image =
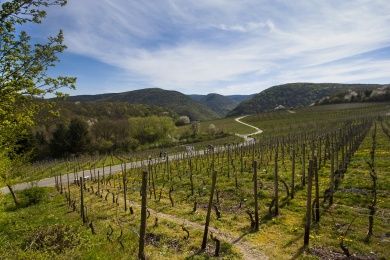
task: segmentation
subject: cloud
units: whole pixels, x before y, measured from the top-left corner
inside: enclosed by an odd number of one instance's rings
[[[265,22],[249,22],[245,24],[239,24],[231,25],[221,24],[215,27],[217,28],[225,31],[229,31],[245,33],[250,32],[256,31],[262,29],[267,29],[272,32],[275,28],[275,26],[272,21],[269,20]]]
[[[179,90],[188,93],[210,92],[231,93],[253,93],[275,84],[299,81],[330,82],[390,81],[389,70],[389,59],[379,61],[373,56],[365,57],[364,62],[354,56],[390,46],[390,2],[385,0],[327,1],[270,1],[248,0],[239,1],[229,0],[201,0],[195,1],[173,0],[152,1],[104,0],[85,0],[81,1],[70,1],[65,10],[55,11],[49,18],[48,22],[64,28],[66,40],[70,52],[91,57],[100,61],[120,68],[131,77],[139,79],[146,85]],[[331,63],[344,58],[343,62]]]

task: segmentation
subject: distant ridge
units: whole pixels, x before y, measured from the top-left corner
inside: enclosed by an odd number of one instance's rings
[[[88,95],[72,96],[68,97],[67,101],[76,101],[85,102],[89,101],[102,102],[126,102],[132,104],[141,104],[157,106],[168,109],[180,115],[187,115],[193,120],[208,120],[218,118],[218,114],[202,104],[193,100],[193,99],[186,95],[177,91],[165,90],[158,88],[149,88],[147,89],[143,89],[119,93],[112,93],[93,95]]]
[[[209,108],[219,115],[220,117],[224,117],[225,116],[233,109],[243,100],[245,100],[245,98],[249,98],[249,95],[224,96],[219,94],[213,93],[211,93],[207,95],[189,95],[192,99],[196,101],[201,103]]]
[[[327,96],[332,96],[348,90],[363,90],[365,89],[370,90],[384,86],[379,84],[349,84],[327,83],[290,83],[286,84],[274,86],[254,95],[251,99],[242,102],[227,115],[232,116],[247,114],[252,114],[260,112],[272,110],[281,105],[287,108],[292,108],[308,106]]]

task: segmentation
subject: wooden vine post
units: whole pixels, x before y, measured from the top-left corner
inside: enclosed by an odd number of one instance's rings
[[[71,201],[71,196],[70,187],[69,172],[67,175],[67,182],[68,196],[68,203],[70,207]]]
[[[291,191],[291,199],[295,198],[294,197],[295,187],[295,150],[296,149],[292,148],[292,174]]]
[[[275,153],[275,157],[274,174],[274,206],[275,210],[274,212],[274,216],[278,216],[279,214],[279,196],[278,179],[278,149],[279,151],[278,142],[276,145]]]
[[[80,212],[83,223],[84,225],[87,221],[86,220],[86,217],[84,207],[84,181],[83,177],[80,177],[79,182],[80,180]]]
[[[205,227],[203,237],[202,243],[201,250],[205,250],[206,248],[208,235],[208,231],[210,220],[212,206],[214,193],[215,191],[217,175],[217,173],[214,169],[212,176],[211,192],[210,195],[207,212],[206,219]]]
[[[314,165],[312,171],[314,171],[315,183],[315,222],[317,222],[317,224],[320,220],[320,212],[319,195],[319,183],[318,172],[317,161],[317,157],[314,157]]]
[[[312,201],[311,197],[312,193],[312,185],[313,165],[313,161],[311,160],[310,159],[309,164],[307,192],[307,196],[306,213],[305,225],[304,240],[304,247],[307,248],[309,244],[309,240],[311,221],[311,209]]]
[[[124,202],[124,209],[126,213],[127,210],[127,188],[126,181],[127,183],[126,168],[126,162],[124,165],[123,175],[122,176],[123,182],[123,186]]]
[[[253,173],[254,193],[255,211],[254,213],[255,217],[255,228],[254,226],[255,231],[258,231],[259,229],[259,222],[258,205],[258,191],[257,174],[257,161],[253,161]]]
[[[305,186],[306,179],[305,172],[306,163],[305,159],[306,161],[305,155],[306,157],[305,150],[306,150],[305,143],[303,143],[302,146],[302,182],[301,180],[302,186]]]
[[[330,156],[331,162],[330,166],[331,170],[330,177],[330,185],[329,190],[330,188],[329,201],[329,205],[332,205],[333,203],[334,186],[335,178],[335,169],[334,165],[335,161],[335,151],[334,146],[333,144],[329,145],[331,146],[330,151],[331,149]]]
[[[142,176],[141,197],[142,195],[141,210],[141,218],[139,242],[139,247],[138,258],[142,260],[146,259],[144,250],[145,244],[146,229],[147,211],[147,189],[148,173],[147,171],[143,171]]]

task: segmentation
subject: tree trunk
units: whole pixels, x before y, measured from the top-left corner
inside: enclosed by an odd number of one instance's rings
[[[12,196],[14,203],[16,207],[20,205],[19,200],[18,200],[16,195],[11,185],[7,184],[6,185],[8,188]]]

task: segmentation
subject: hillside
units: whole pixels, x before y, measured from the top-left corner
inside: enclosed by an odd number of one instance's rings
[[[390,101],[390,85],[386,85],[377,88],[371,89],[365,89],[353,90],[349,89],[338,94],[324,97],[317,101],[316,105],[332,104],[343,103],[366,102],[381,102]]]
[[[230,95],[226,96],[228,97],[234,101],[238,102],[238,103],[251,99],[254,95],[255,94],[252,94],[248,95]]]
[[[224,96],[219,94],[213,93],[206,95],[190,95],[190,97],[194,100],[203,104],[212,110],[220,116],[222,117],[227,115],[230,111],[236,107],[239,103],[238,101],[232,99],[228,96]]]
[[[105,102],[87,101],[83,102],[77,101],[74,102],[70,101],[62,101],[56,103],[59,111],[60,116],[64,121],[69,120],[75,117],[81,117],[86,120],[91,119],[107,119],[116,120],[125,119],[129,117],[144,117],[154,115],[166,115],[172,117],[176,117],[175,113],[161,107],[154,106],[141,104],[130,104],[126,102]]]
[[[287,108],[292,108],[306,106],[310,105],[327,96],[331,96],[347,90],[368,90],[381,87],[383,85],[371,84],[347,84],[325,83],[290,83],[288,84],[274,86],[263,91],[255,95],[250,99],[241,103],[227,115],[232,116],[246,114],[251,114],[264,111],[269,111],[279,106],[283,106]]]
[[[150,88],[148,89],[143,89],[120,93],[114,93],[94,95],[89,95],[73,96],[68,98],[69,101],[82,101],[115,102],[126,102],[132,104],[143,104],[157,106],[170,110],[180,115],[187,115],[193,120],[207,120],[217,118],[219,115],[204,105],[179,92],[175,91],[165,90],[157,88]]]

